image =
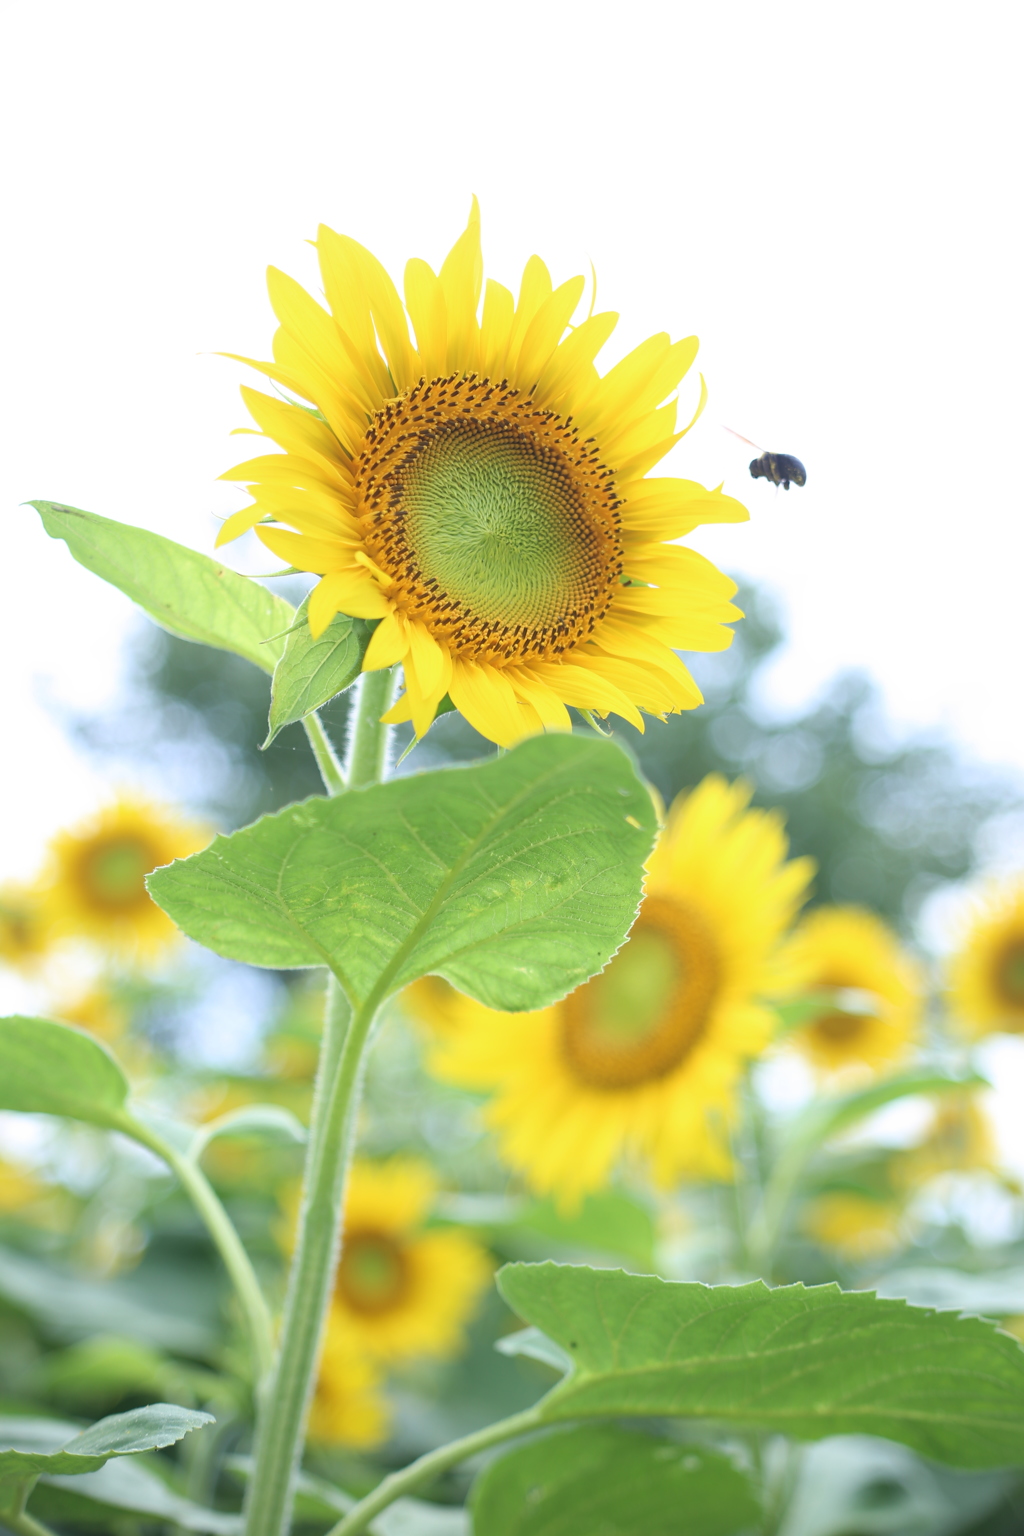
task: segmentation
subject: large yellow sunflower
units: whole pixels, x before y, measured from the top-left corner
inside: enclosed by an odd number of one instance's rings
[[[147,894],[144,877],[156,868],[201,849],[211,834],[140,798],[123,797],[80,826],[60,832],[50,845],[48,866],[42,880],[47,910],[56,932],[90,940],[116,955],[152,955],[174,940],[178,930]]]
[[[922,981],[919,968],[884,922],[865,908],[822,907],[806,916],[791,944],[790,957],[807,991],[836,989],[836,1003],[792,1033],[791,1041],[819,1070],[830,1073],[857,1068],[879,1070],[898,1064],[913,1048],[922,1005]]]
[[[968,923],[962,944],[949,965],[949,1003],[958,1024],[970,1036],[978,1037],[995,1032],[1024,1034],[1024,882],[993,890],[977,906]]]
[[[671,543],[703,523],[746,520],[740,502],[687,480],[645,478],[679,440],[673,392],[695,359],[697,340],[652,336],[601,377],[594,362],[618,320],[604,312],[571,324],[585,288],[582,276],[554,288],[545,264],[531,256],[517,296],[488,280],[483,305],[479,214],[475,201],[468,226],[437,274],[419,258],[406,265],[404,306],[381,264],[354,240],[321,226],[316,243],[327,310],[279,270],[269,272],[270,298],[279,321],[272,363],[251,363],[304,404],[242,388],[258,431],[285,450],[241,464],[224,477],[249,484],[253,504],[226,520],[218,544],[254,526],[268,549],[297,568],[322,576],[308,604],[310,630],[317,636],[338,612],[380,621],[365,657],[364,671],[403,663],[406,694],[385,718],[425,733],[445,695],[482,734],[504,746],[537,731],[570,729],[566,706],[620,715],[642,729],[641,709],[658,715],[694,707],[702,696],[675,651],[718,651],[731,643],[735,585],[698,553]]]
[[[880,1258],[894,1252],[902,1244],[901,1221],[902,1212],[898,1202],[891,1200],[878,1200],[852,1192],[833,1192],[819,1197],[811,1203],[804,1217],[804,1231],[823,1246],[835,1249],[843,1257],[856,1261]]]
[[[473,1239],[461,1231],[426,1226],[438,1186],[429,1166],[412,1158],[395,1158],[381,1164],[358,1160],[353,1166],[345,1208],[344,1241],[331,1304],[332,1323],[362,1352],[379,1361],[393,1361],[420,1356],[445,1356],[455,1353],[463,1342],[465,1326],[490,1279],[492,1268],[487,1252]]]
[[[729,1163],[723,1131],[731,1117],[736,1081],[746,1061],[760,1053],[773,1033],[774,1015],[761,999],[789,982],[779,966],[778,946],[805,895],[813,867],[807,858],[786,862],[788,845],[778,813],[749,809],[750,787],[711,774],[695,791],[676,800],[648,867],[645,901],[627,942],[604,971],[555,1006],[529,1014],[503,1014],[469,1003],[455,1028],[440,1036],[431,1056],[432,1069],[446,1080],[493,1092],[486,1112],[506,1159],[539,1193],[550,1193],[569,1205],[606,1183],[620,1154],[638,1154],[650,1160],[655,1178],[663,1184],[683,1172],[726,1174]]]

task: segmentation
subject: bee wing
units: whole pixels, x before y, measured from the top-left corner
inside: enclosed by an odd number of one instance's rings
[[[730,433],[756,450],[759,455],[765,451],[758,445],[732,429],[726,426],[723,429]]]

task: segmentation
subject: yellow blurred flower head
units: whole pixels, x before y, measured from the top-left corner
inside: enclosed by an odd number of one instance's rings
[[[174,941],[178,930],[149,897],[144,877],[158,867],[201,849],[211,834],[170,812],[139,798],[125,796],[74,829],[63,831],[53,839],[42,883],[47,912],[60,935],[89,940],[113,954],[128,957],[151,957]]]
[[[835,989],[837,1002],[794,1032],[789,1039],[819,1070],[829,1073],[853,1068],[878,1070],[893,1066],[909,1054],[915,1041],[922,1005],[922,982],[919,968],[883,921],[865,909],[850,906],[818,908],[803,919],[790,948],[790,959],[807,992]]]
[[[949,965],[949,1004],[959,1026],[973,1038],[997,1032],[1024,1034],[1024,881],[1008,887],[992,889],[977,906],[967,926],[962,944]]]
[[[426,1225],[436,1193],[436,1179],[426,1163],[405,1157],[380,1163],[357,1160],[353,1166],[345,1208],[343,1249],[335,1280],[331,1312],[335,1324],[355,1346],[374,1359],[385,1361],[454,1354],[463,1344],[465,1328],[491,1276],[492,1266],[485,1249],[460,1230],[431,1228]]]
[[[604,971],[555,1006],[528,1014],[501,1014],[471,1003],[457,1028],[438,1040],[431,1057],[432,1068],[441,1078],[493,1094],[486,1112],[506,1159],[534,1189],[570,1204],[605,1184],[622,1154],[643,1156],[661,1184],[685,1172],[723,1176],[730,1170],[723,1131],[732,1115],[735,1085],[744,1063],[761,1052],[772,1036],[773,1015],[760,998],[787,985],[778,947],[805,896],[813,867],[808,859],[786,860],[788,845],[778,813],[749,809],[750,787],[711,774],[693,793],[676,799],[648,868],[645,900],[628,940]]]
[[[470,221],[437,274],[419,258],[406,265],[403,302],[380,262],[354,240],[321,226],[316,243],[327,310],[280,271],[269,271],[270,298],[280,323],[270,363],[252,364],[303,403],[242,389],[258,431],[285,450],[241,464],[224,477],[248,484],[253,503],[227,520],[219,544],[253,527],[273,554],[321,578],[308,603],[310,630],[318,636],[337,613],[381,620],[364,659],[365,671],[403,663],[406,694],[386,717],[426,733],[445,695],[481,734],[505,746],[541,730],[569,731],[568,705],[621,716],[643,730],[642,710],[658,715],[695,707],[702,697],[676,651],[718,651],[731,643],[735,585],[699,554],[674,542],[701,524],[746,520],[740,502],[687,480],[645,478],[678,441],[674,392],[695,359],[697,340],[654,335],[602,376],[594,365],[618,318],[606,312],[570,325],[586,286],[581,276],[554,288],[545,264],[531,256],[517,296],[490,280],[484,297],[479,211],[474,200]]]
[[[11,882],[0,887],[0,961],[18,969],[27,970],[34,968],[49,950],[53,936],[43,900],[37,887]]]
[[[902,1243],[899,1206],[895,1202],[875,1200],[852,1192],[835,1192],[820,1197],[809,1206],[804,1223],[806,1232],[822,1245],[834,1249],[843,1257],[857,1261],[880,1258],[895,1251]]]
[[[353,1341],[342,1318],[333,1312],[328,1319],[318,1378],[310,1413],[309,1432],[311,1439],[320,1443],[341,1445],[356,1449],[365,1449],[378,1445],[386,1436],[391,1418],[382,1390],[382,1370]]]

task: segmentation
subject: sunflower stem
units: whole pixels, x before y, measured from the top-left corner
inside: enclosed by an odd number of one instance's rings
[[[324,1024],[296,1240],[274,1370],[258,1414],[253,1473],[246,1495],[245,1536],[284,1536],[290,1527],[295,1475],[300,1464],[309,1407],[315,1385],[325,1321],[341,1246],[341,1217],[350,1162],[367,1045],[385,989],[379,987],[352,1009],[335,976],[328,980]],[[393,679],[390,671],[363,675],[354,704],[347,769],[347,788],[366,788],[384,776],[390,730],[379,720],[390,704]]]
[[[410,1493],[452,1466],[488,1448],[542,1427],[544,1421],[538,1405],[427,1453],[403,1469],[388,1476],[368,1495],[361,1500],[337,1523],[327,1532],[327,1536],[354,1536],[363,1531],[374,1517],[400,1497]]]
[[[126,1113],[122,1131],[150,1149],[172,1169],[207,1228],[227,1270],[245,1318],[250,1341],[257,1392],[266,1384],[273,1362],[272,1324],[269,1311],[253,1267],[232,1222],[212,1187],[195,1161],[179,1151],[147,1125]]]
[[[57,1536],[52,1528],[43,1524],[24,1511],[19,1514],[4,1512],[0,1517],[0,1522],[12,1532],[18,1533],[18,1536]]]
[[[382,723],[381,717],[391,705],[394,683],[393,671],[387,668],[363,674],[355,686],[357,691],[351,721],[346,768],[347,785],[349,789],[360,789],[380,782],[385,774],[390,727]]]
[[[329,796],[334,796],[344,792],[347,787],[344,771],[326,732],[318,713],[315,711],[303,718],[303,726]]]

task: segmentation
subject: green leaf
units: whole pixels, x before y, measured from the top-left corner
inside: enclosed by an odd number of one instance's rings
[[[972,1072],[960,1078],[930,1069],[915,1069],[899,1075],[878,1081],[842,1096],[817,1100],[796,1119],[789,1131],[787,1143],[813,1146],[831,1138],[890,1103],[905,1097],[963,1091],[990,1086],[986,1079]]]
[[[122,1128],[129,1085],[123,1071],[106,1046],[84,1030],[46,1019],[21,1016],[0,1017],[0,1109],[52,1114],[81,1120],[103,1127]]]
[[[897,1440],[931,1458],[964,1467],[992,1467],[1024,1464],[1024,1352],[1015,1340],[984,1321],[928,1311],[863,1292],[843,1293],[835,1285],[767,1287],[760,1281],[737,1287],[665,1282],[657,1278],[546,1263],[508,1266],[498,1274],[502,1295],[525,1321],[538,1327],[572,1356],[576,1369],[543,1400],[547,1420],[603,1415],[678,1415],[771,1430],[806,1440],[853,1432]]]
[[[210,1536],[240,1536],[243,1526],[241,1515],[207,1509],[173,1491],[148,1467],[132,1458],[114,1458],[97,1471],[74,1477],[44,1475],[41,1480],[43,1488],[52,1488],[102,1506],[104,1511],[126,1510],[173,1522],[178,1529],[206,1533]],[[32,1512],[46,1515],[46,1496],[37,1491],[32,1500]]]
[[[30,503],[40,514],[47,534],[65,541],[74,559],[133,599],[158,625],[185,639],[233,652],[272,673],[284,647],[283,635],[295,620],[293,607],[257,583],[209,557],[152,532],[57,503],[38,501]]]
[[[588,1426],[554,1433],[519,1446],[492,1462],[476,1480],[470,1499],[475,1536],[581,1536],[581,1532],[609,1536],[716,1536],[737,1536],[741,1531],[759,1528],[761,1512],[748,1478],[724,1456],[702,1448],[612,1426]]]
[[[338,614],[317,640],[312,637],[307,620],[308,596],[300,605],[273,674],[268,735],[262,746],[265,750],[286,725],[300,720],[352,685],[360,674],[363,658],[375,626],[374,622]]]
[[[96,1471],[113,1456],[127,1455],[171,1445],[193,1430],[215,1421],[211,1415],[167,1404],[158,1404],[107,1417],[67,1440],[57,1449],[39,1449],[40,1426],[46,1427],[46,1421],[0,1420],[0,1488],[20,1485],[42,1473],[66,1475]]]
[[[222,1330],[198,1316],[185,1314],[185,1306],[196,1301],[176,1272],[167,1288],[151,1298],[140,1292],[140,1271],[108,1281],[94,1280],[5,1247],[0,1247],[0,1296],[35,1319],[45,1334],[62,1339],[77,1339],[116,1329],[126,1336],[185,1355],[209,1359],[223,1347]],[[170,1291],[176,1304],[170,1304],[166,1291]]]
[[[545,736],[482,764],[417,775],[332,799],[311,799],[214,843],[204,852],[155,872],[148,881],[152,896],[188,934],[224,956],[271,968],[331,965],[354,1003],[390,993],[425,974],[436,973],[488,1006],[514,1010],[539,1008],[561,997],[601,968],[626,936],[640,899],[642,868],[655,834],[654,807],[625,754],[613,743],[568,736]]]
[[[273,1104],[248,1104],[227,1112],[197,1129],[187,1149],[187,1155],[196,1162],[200,1159],[210,1142],[222,1136],[258,1136],[294,1144],[304,1144],[309,1137],[306,1128],[291,1111],[282,1106]]]

